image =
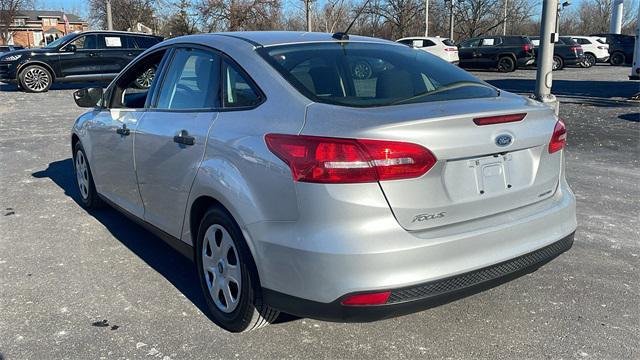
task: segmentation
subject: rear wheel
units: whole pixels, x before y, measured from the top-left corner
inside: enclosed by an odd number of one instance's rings
[[[516,71],[515,70],[516,66],[515,61],[510,57],[506,56],[499,59],[497,66],[499,72],[503,72],[503,73]]]
[[[18,80],[21,88],[26,91],[35,93],[44,92],[48,91],[53,81],[51,73],[43,67],[38,65],[30,65],[20,72]]]
[[[617,53],[612,54],[610,58],[610,61],[611,65],[616,66],[620,66],[624,65],[626,60],[624,54],[619,52],[615,52]]]
[[[144,72],[137,78],[135,80],[135,86],[139,88],[140,89],[147,89],[150,87],[155,76],[156,70],[153,66]]]
[[[586,55],[585,53],[585,58],[583,62],[581,63],[581,67],[585,68],[589,68],[595,65],[597,61],[596,57],[592,54],[591,53],[587,53]]]
[[[564,63],[562,58],[558,56],[554,56],[553,59],[552,66],[552,70],[562,70],[564,67]]]
[[[213,207],[205,214],[200,224],[195,250],[196,261],[201,287],[214,322],[226,330],[233,332],[243,332],[253,330],[267,325],[275,320],[280,313],[276,310],[263,303],[257,271],[250,252],[239,227],[227,211],[218,207]]]

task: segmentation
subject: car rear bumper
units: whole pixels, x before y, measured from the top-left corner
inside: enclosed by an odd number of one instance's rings
[[[409,288],[490,267],[535,251],[554,243],[574,232],[576,228],[575,197],[563,179],[554,196],[538,202],[506,212],[422,231],[407,231],[398,224],[377,184],[359,184],[347,191],[324,188],[315,184],[305,184],[303,189],[298,189],[299,204],[310,204],[300,208],[300,220],[291,222],[260,222],[247,225],[245,234],[254,255],[262,287],[274,292],[318,303],[334,304],[348,294],[390,289]],[[296,309],[281,309],[286,312],[296,313]]]
[[[331,321],[342,321],[359,322],[374,321],[428,309],[500,284],[524,274],[534,271],[572,247],[574,239],[574,232],[559,240],[542,248],[509,260],[490,266],[446,278],[402,288],[388,289],[390,295],[386,303],[382,305],[358,306],[343,305],[341,302],[351,294],[346,295],[330,303],[324,303],[312,301],[281,293],[268,289],[262,289],[265,302],[277,309],[293,315]]]

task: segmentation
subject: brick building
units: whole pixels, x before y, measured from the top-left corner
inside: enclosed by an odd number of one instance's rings
[[[55,11],[37,10],[31,11],[25,10],[19,12],[14,18],[9,30],[10,35],[9,40],[9,45],[20,45],[26,47],[39,47],[67,34],[76,31],[84,31],[88,29],[88,23],[79,17],[73,14],[66,14],[67,22],[65,23],[63,11]]]

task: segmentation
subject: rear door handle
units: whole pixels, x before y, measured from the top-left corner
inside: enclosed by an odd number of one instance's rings
[[[121,128],[117,128],[116,131],[116,133],[122,136],[126,136],[130,135],[130,129],[125,125],[127,124],[123,124]]]
[[[195,137],[189,135],[187,131],[183,129],[183,130],[180,131],[178,135],[174,136],[173,141],[179,144],[188,145],[194,145],[195,143]]]

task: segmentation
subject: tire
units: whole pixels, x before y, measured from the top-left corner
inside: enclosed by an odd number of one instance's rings
[[[74,169],[76,176],[76,182],[80,195],[80,202],[83,207],[87,209],[95,209],[103,207],[104,203],[98,194],[93,180],[92,175],[86,154],[80,142],[77,142],[74,148],[74,155],[73,157]]]
[[[29,65],[19,73],[18,79],[21,89],[27,92],[39,93],[48,91],[53,81],[52,74],[44,67],[37,65]]]
[[[135,86],[140,89],[149,89],[156,74],[156,68],[154,67],[150,67],[137,78],[134,81]]]
[[[256,267],[240,228],[229,213],[221,207],[211,207],[204,216],[200,223],[195,249],[196,266],[201,287],[213,321],[221,327],[230,332],[246,332],[266,326],[277,318],[280,312],[263,303],[260,284]]]
[[[610,64],[614,66],[621,66],[625,64],[626,60],[625,56],[623,53],[619,52],[616,52],[612,54],[610,58]]]
[[[597,61],[596,57],[592,54],[591,53],[587,53],[586,55],[585,53],[585,60],[579,65],[584,68],[589,68],[595,65]]]
[[[507,56],[503,56],[505,57],[501,57],[498,61],[497,67],[498,71],[504,73],[511,72],[515,71],[516,67],[515,61],[511,57]]]
[[[552,69],[554,71],[558,70],[562,70],[564,67],[564,62],[562,58],[558,56],[554,56],[553,58]]]

